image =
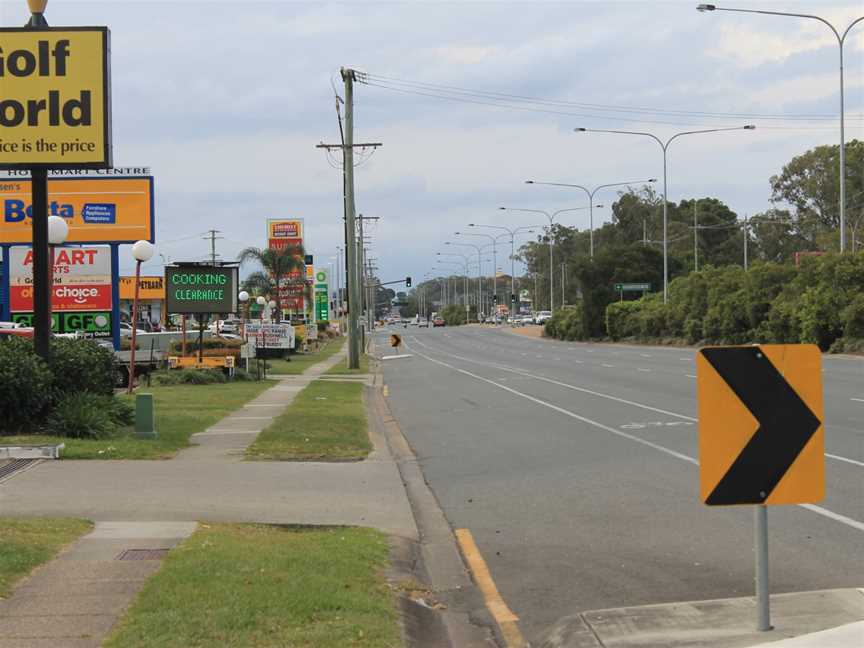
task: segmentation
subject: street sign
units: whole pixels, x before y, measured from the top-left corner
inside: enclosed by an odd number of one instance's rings
[[[294,327],[288,324],[276,324],[248,322],[246,325],[246,333],[249,343],[258,348],[275,349],[292,349],[295,344],[295,334]]]
[[[106,27],[77,27],[47,28],[0,28],[0,76],[3,86],[0,119],[3,134],[0,138],[0,168],[47,166],[51,168],[76,167],[104,168],[111,166],[111,104],[110,97],[109,32]]]
[[[70,228],[66,243],[133,243],[139,240],[155,241],[153,177],[48,178],[48,214],[63,217]],[[30,244],[32,240],[32,227],[31,182],[29,178],[0,178],[0,244]]]
[[[708,505],[755,504],[793,504],[819,501],[825,496],[824,459],[823,396],[821,374],[821,353],[815,345],[761,345],[706,348],[697,353],[701,498]]]
[[[166,310],[168,314],[217,313],[234,313],[238,311],[237,303],[238,287],[238,268],[206,265],[180,266],[166,266],[165,271],[166,299]]]
[[[650,283],[615,283],[615,291],[620,292],[641,292],[650,291],[652,287]]]

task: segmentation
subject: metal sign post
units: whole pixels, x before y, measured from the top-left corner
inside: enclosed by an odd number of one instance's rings
[[[770,620],[769,559],[768,546],[767,505],[762,504],[754,506],[755,518],[755,579],[757,603],[757,631],[768,631],[773,629]]]

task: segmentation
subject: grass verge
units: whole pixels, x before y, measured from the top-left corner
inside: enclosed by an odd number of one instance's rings
[[[279,359],[268,360],[268,374],[279,375],[297,375],[302,373],[311,366],[329,358],[341,349],[345,342],[346,337],[338,337],[330,340],[323,344],[317,352],[313,352],[291,355],[291,360]],[[254,366],[250,364],[250,368],[254,370]]]
[[[363,384],[315,380],[300,392],[290,406],[263,431],[246,451],[246,458],[256,460],[342,461],[365,458],[372,448],[367,433],[367,423],[362,398]]]
[[[324,373],[326,374],[331,375],[341,375],[364,374],[369,373],[369,356],[366,354],[361,354],[359,360],[359,369],[350,369],[347,367],[347,363],[340,363],[332,367]]]
[[[168,459],[178,450],[189,446],[190,435],[202,431],[275,384],[269,381],[238,381],[238,382],[201,385],[176,385],[141,388],[141,393],[153,393],[156,422],[157,440],[137,439],[130,427],[117,437],[101,440],[75,439],[39,435],[0,437],[3,443],[65,443],[66,447],[62,454],[63,459]]]
[[[394,599],[382,575],[388,561],[388,545],[384,535],[374,530],[355,528],[305,528],[218,524],[204,526],[168,555],[160,571],[150,579],[104,645],[108,648],[192,648],[216,646],[227,648],[313,647],[318,648],[389,648],[401,645]]]
[[[85,520],[69,518],[37,518],[31,519],[9,518],[0,518],[0,598],[6,597],[15,583],[28,574],[36,567],[52,559],[63,547],[87,532],[92,528],[92,524]]]

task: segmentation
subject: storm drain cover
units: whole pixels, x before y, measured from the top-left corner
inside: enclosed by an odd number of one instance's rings
[[[129,561],[154,560],[162,560],[168,552],[168,549],[126,549],[116,556],[116,560]]]
[[[6,461],[0,461],[0,480],[9,477],[17,471],[22,470],[39,461],[39,459],[14,459]]]

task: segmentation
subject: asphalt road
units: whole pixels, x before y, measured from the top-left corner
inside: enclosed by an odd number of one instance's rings
[[[684,349],[572,343],[526,338],[499,329],[474,327],[422,329],[412,327],[401,332],[411,357],[383,363],[391,408],[418,457],[426,477],[453,528],[467,528],[473,534],[503,598],[519,618],[524,636],[536,640],[548,626],[567,614],[602,608],[749,595],[753,592],[753,507],[708,507],[700,503],[694,350]],[[864,360],[825,356],[823,363],[826,415],[826,498],[815,507],[783,506],[769,508],[772,593],[864,586]],[[381,335],[378,349],[387,347]]]

